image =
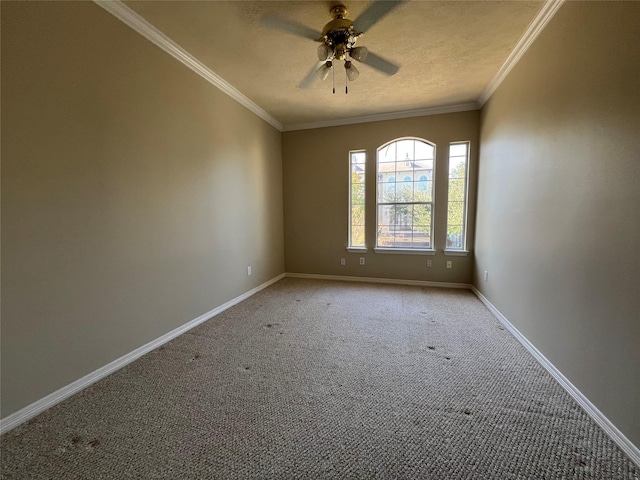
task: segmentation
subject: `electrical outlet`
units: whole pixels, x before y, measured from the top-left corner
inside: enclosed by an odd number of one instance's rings
[[[248,266],[247,271],[247,275],[250,276],[252,275],[252,267],[250,266]]]
[[[452,267],[452,263],[454,263],[450,260],[446,262],[446,267],[447,269],[451,269]]]
[[[485,282],[488,282],[488,272],[489,271],[485,270],[483,276]]]
[[[346,264],[346,260],[345,258],[341,258],[340,260],[340,264],[341,266],[345,266]]]
[[[432,267],[432,261],[431,259],[427,259],[426,264],[426,265],[428,268]]]
[[[365,257],[360,257],[359,261],[360,265],[365,265]]]

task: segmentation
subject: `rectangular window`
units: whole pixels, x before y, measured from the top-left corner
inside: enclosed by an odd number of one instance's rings
[[[466,228],[468,173],[469,142],[450,143],[449,150],[448,200],[447,219],[447,227],[446,250],[466,250]]]
[[[365,185],[366,163],[366,155],[365,151],[350,151],[350,158],[349,195],[349,233],[348,246],[352,248],[365,248]]]
[[[376,247],[382,251],[406,251],[410,250],[423,251],[432,249],[433,219],[433,190],[435,146],[419,139],[405,138],[387,144],[379,148],[377,154],[377,230]]]

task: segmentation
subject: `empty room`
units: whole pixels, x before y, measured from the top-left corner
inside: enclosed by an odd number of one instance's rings
[[[0,479],[247,479],[640,479],[640,1],[503,1],[253,1],[1,1],[1,164]]]

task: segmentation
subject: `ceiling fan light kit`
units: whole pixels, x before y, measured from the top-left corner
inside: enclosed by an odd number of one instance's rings
[[[328,62],[323,63],[316,71],[320,79],[324,81],[327,77],[332,68],[332,62],[330,61],[326,61]]]
[[[354,81],[360,73],[350,60],[351,58],[358,61],[362,58],[366,56],[366,47],[355,47],[355,43],[362,33],[354,30],[353,22],[347,18],[348,10],[344,5],[336,5],[329,10],[333,20],[326,24],[322,31],[322,36],[318,39],[321,43],[317,51],[319,60],[327,62],[317,71],[320,79],[325,80],[328,75],[328,69],[332,68],[334,60],[340,60],[344,61],[345,72],[347,81]],[[356,55],[352,55],[354,49],[358,48]],[[345,93],[348,93],[348,86],[345,86]],[[332,90],[335,94],[335,85]]]
[[[368,50],[366,47],[363,46],[359,47],[353,47],[349,53],[351,58],[359,62],[365,62],[368,54]]]
[[[346,72],[347,77],[349,81],[353,81],[359,76],[359,72],[357,68],[353,65],[351,61],[345,61],[345,64],[344,64]]]
[[[333,69],[333,63],[337,60],[344,61],[347,82],[355,80],[359,75],[358,69],[352,64],[351,60],[364,63],[390,76],[395,74],[398,70],[398,66],[370,52],[363,46],[355,46],[358,38],[363,35],[363,31],[371,27],[389,12],[404,2],[404,0],[392,1],[374,0],[354,22],[347,18],[348,12],[347,7],[341,4],[331,7],[330,12],[333,19],[324,26],[321,34],[314,35],[314,30],[301,24],[283,21],[272,18],[265,19],[268,25],[307,38],[320,42],[317,51],[318,60],[323,63],[311,71],[310,75],[314,76],[314,71],[321,80],[325,80]],[[308,76],[300,85],[301,89],[309,86],[312,79]],[[348,93],[347,85],[344,93]],[[335,84],[332,91],[335,93]]]
[[[319,45],[317,51],[317,55],[319,60],[324,62],[325,61],[332,55],[332,51],[329,46],[323,43],[324,44]]]

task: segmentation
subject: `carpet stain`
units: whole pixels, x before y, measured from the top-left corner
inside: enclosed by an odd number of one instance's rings
[[[402,292],[409,288],[411,302],[395,313],[380,296],[381,286],[338,284],[316,280],[304,282],[314,288],[325,285],[337,288],[319,292],[335,297],[337,311],[324,316],[320,302],[295,302],[295,294],[287,289],[303,282],[285,279],[199,327],[196,332],[174,339],[155,356],[145,356],[43,414],[1,437],[0,478],[63,479],[181,478],[185,460],[192,478],[452,478],[545,478],[549,480],[639,479],[638,471],[615,445],[511,336],[490,331],[509,329],[494,322],[478,300],[472,305],[461,304],[464,315],[451,315],[458,292],[426,289],[434,299],[433,309],[417,315],[427,298],[417,296],[413,287],[387,287]],[[254,302],[261,298],[276,302],[273,311],[256,310]],[[196,347],[205,352],[192,368],[182,363],[197,359]],[[308,423],[320,418],[315,435],[309,435]],[[282,334],[287,324],[287,340],[276,341],[271,337]],[[358,307],[346,314],[342,305]],[[473,410],[464,403],[478,406],[478,419]],[[439,358],[455,365],[444,368]],[[456,362],[446,352],[456,350]],[[140,432],[139,426],[148,426],[153,430]],[[361,433],[349,433],[364,424]],[[292,374],[280,374],[288,366]],[[245,359],[259,366],[240,363]],[[553,413],[551,420],[540,414]],[[439,344],[423,343],[430,338]]]

